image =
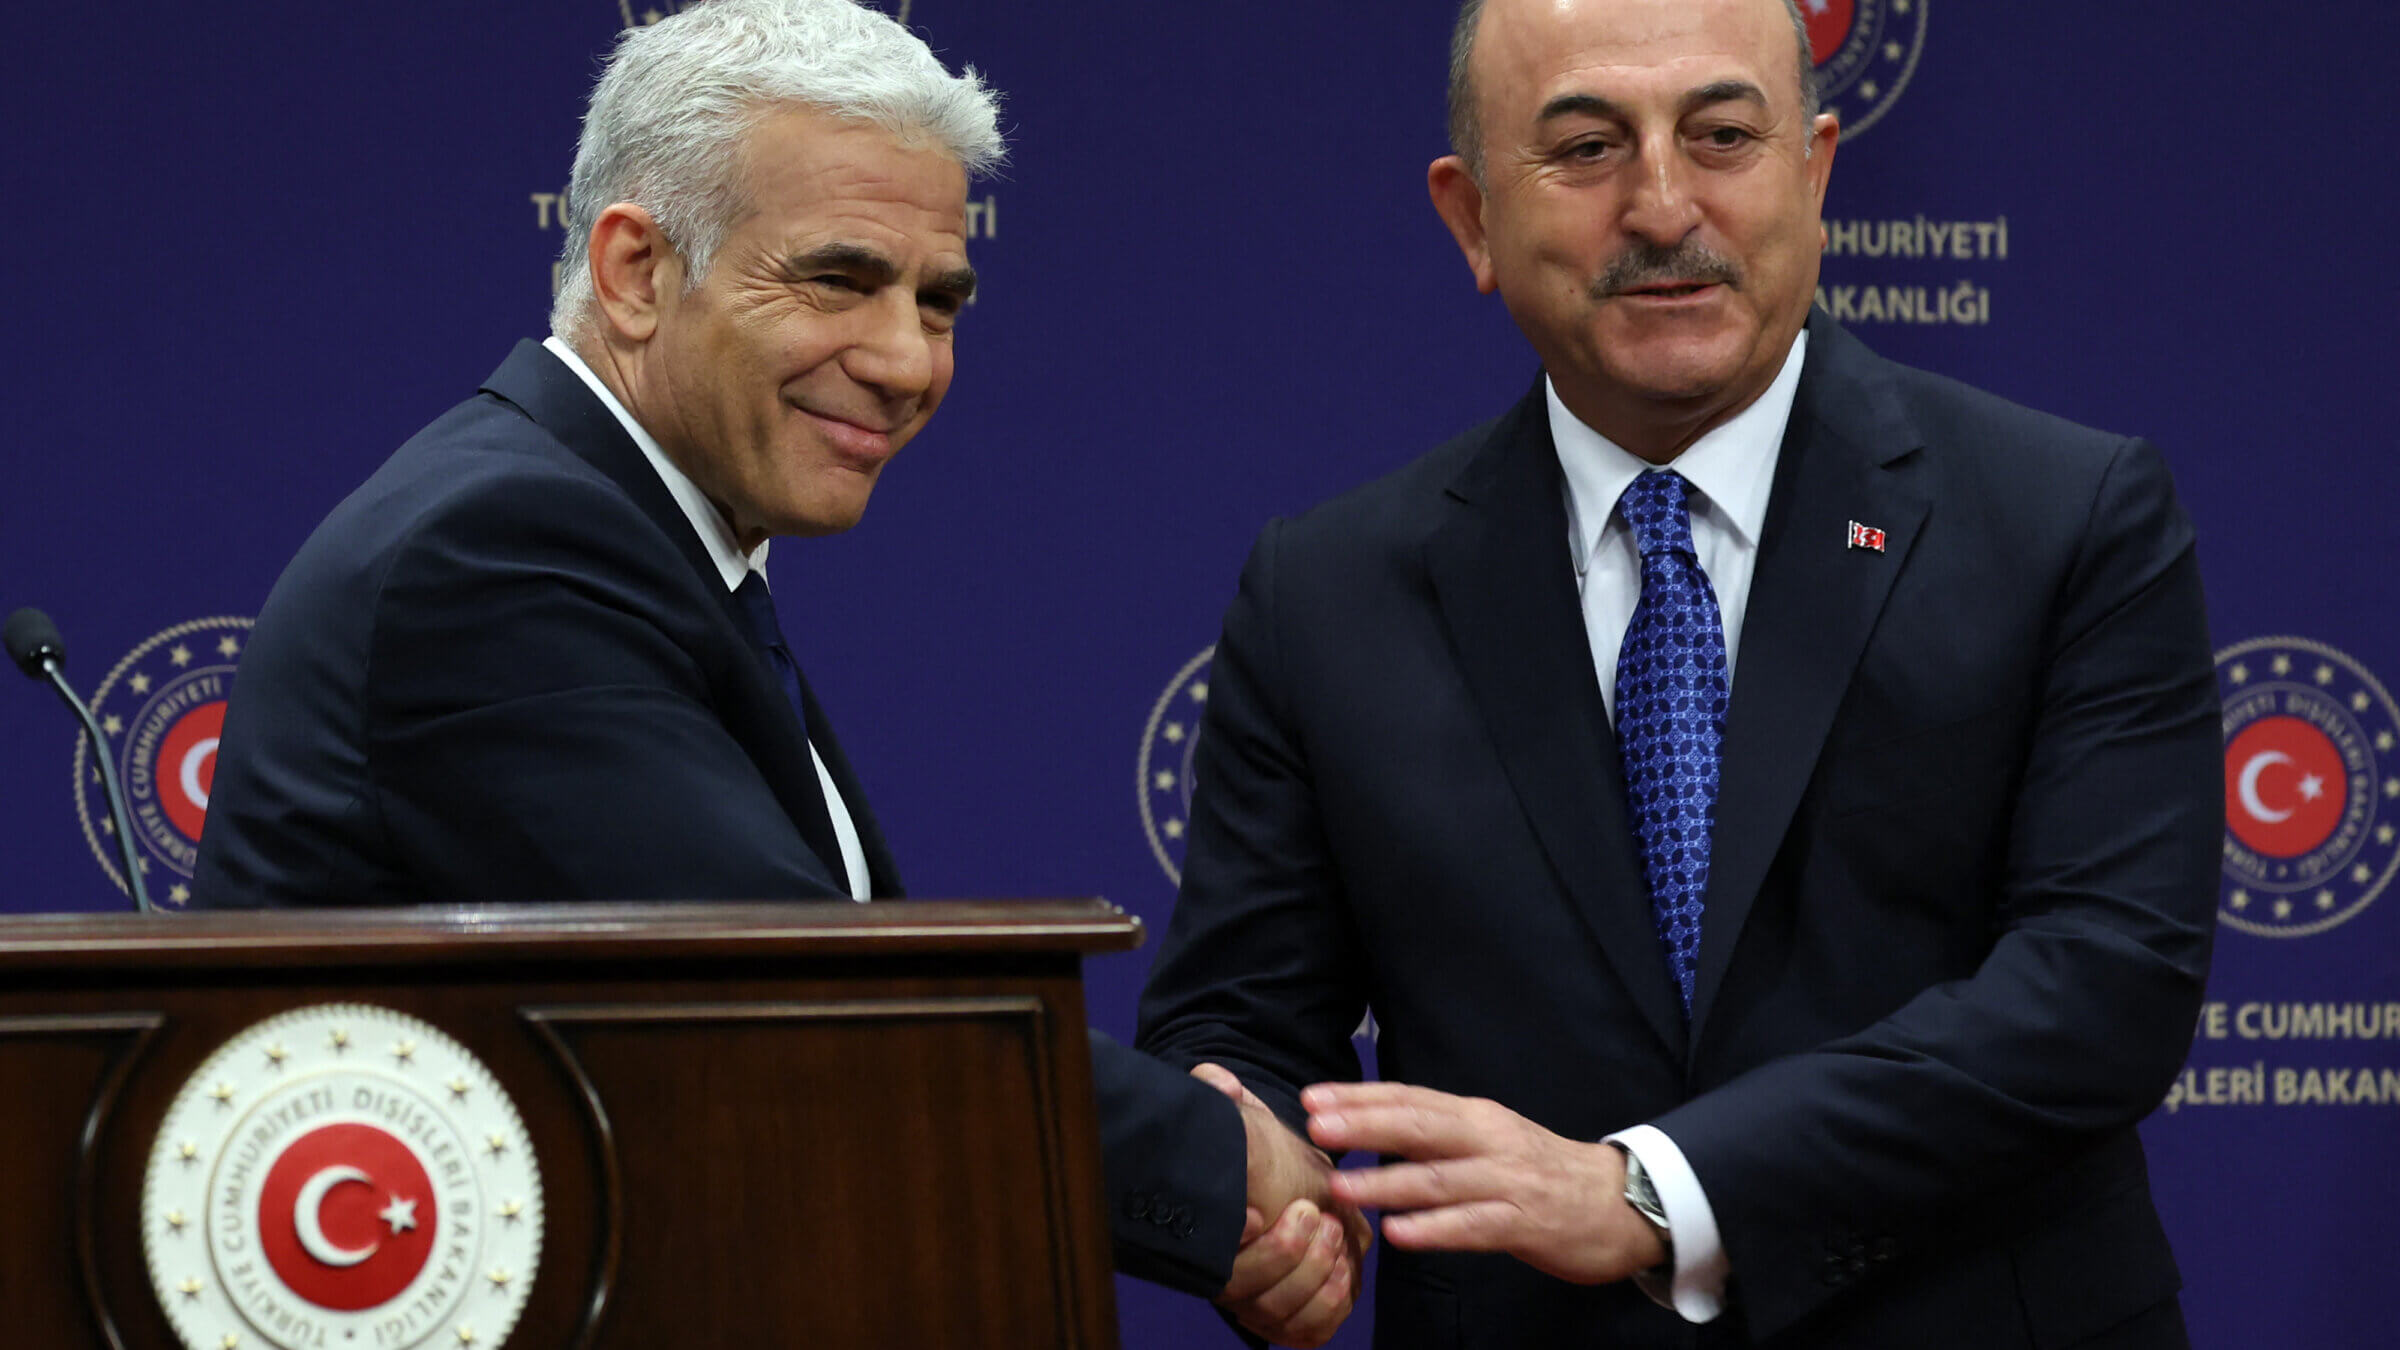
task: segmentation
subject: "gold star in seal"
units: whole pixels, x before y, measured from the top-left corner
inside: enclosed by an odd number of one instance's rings
[[[179,1144],[177,1152],[177,1160],[188,1166],[196,1164],[200,1155],[197,1145],[187,1141]]]
[[[2386,731],[2378,734],[2374,741],[2379,752],[2390,753],[2395,747],[2395,738],[2392,732]]]
[[[497,1156],[505,1152],[508,1146],[505,1136],[499,1133],[494,1133],[487,1136],[486,1149],[492,1156]]]
[[[114,714],[110,714],[102,719],[102,727],[105,734],[112,737],[121,736],[124,729],[123,720]]]
[[[2372,879],[2372,870],[2367,864],[2359,864],[2352,870],[2352,880],[2358,884],[2364,884]]]
[[[471,1085],[463,1076],[455,1076],[451,1081],[446,1085],[454,1100],[463,1101],[469,1093]]]
[[[1186,733],[1183,725],[1179,723],[1168,723],[1162,730],[1162,736],[1171,743],[1179,743],[1183,740]]]
[[[2400,833],[2393,825],[2386,824],[2378,827],[2376,833],[2377,843],[2389,846]]]
[[[2384,788],[2384,795],[2391,798],[2400,799],[2400,776],[2385,779]]]
[[[290,1052],[280,1043],[270,1045],[265,1049],[264,1055],[271,1066],[278,1069],[283,1068]]]
[[[330,1045],[337,1053],[344,1052],[350,1047],[351,1041],[350,1033],[344,1028],[335,1028],[330,1032],[329,1039]]]
[[[2229,898],[2229,902],[2234,909],[2238,911],[2246,910],[2251,902],[2251,898],[2247,891],[2242,889],[2236,889]]]
[[[1198,682],[1189,687],[1189,695],[1193,701],[1205,704],[1208,698],[1209,690],[1206,682]]]
[[[2331,891],[2321,890],[2315,898],[2316,907],[2321,911],[2330,911],[2335,907],[2336,899]]]
[[[2335,673],[2332,667],[2328,664],[2321,664],[2315,669],[2314,676],[2315,682],[2321,686],[2330,685],[2334,679]]]
[[[391,1052],[396,1061],[402,1064],[413,1064],[418,1045],[412,1040],[405,1038],[394,1043]]]
[[[229,635],[220,639],[216,646],[220,655],[229,658],[235,657],[240,650],[240,643],[233,637]]]
[[[1159,791],[1170,791],[1176,786],[1176,777],[1172,772],[1160,771],[1154,775],[1153,784],[1155,789]]]
[[[178,905],[187,905],[190,899],[190,892],[188,887],[180,882],[170,887],[168,894],[168,898],[171,903]]]
[[[2281,919],[2288,919],[2292,912],[2293,906],[2289,899],[2278,899],[2273,907],[2276,918]]]
[[[128,681],[131,692],[137,695],[145,695],[149,692],[152,682],[146,674],[136,673]]]
[[[496,1288],[504,1289],[513,1281],[513,1275],[504,1268],[496,1267],[486,1274],[486,1279]]]
[[[1186,829],[1185,823],[1178,819],[1170,819],[1163,824],[1162,831],[1168,838],[1180,840],[1184,836]]]
[[[165,1218],[165,1222],[168,1228],[179,1235],[189,1222],[188,1217],[179,1209],[169,1211]]]
[[[2290,674],[2292,666],[2291,658],[2285,654],[2277,654],[2270,663],[2273,673],[2278,676],[2286,676]]]
[[[204,1290],[205,1286],[197,1277],[187,1277],[177,1285],[177,1290],[188,1299],[196,1300]]]
[[[471,1345],[477,1343],[477,1336],[470,1326],[461,1324],[456,1330],[457,1342],[462,1345]]]
[[[219,1343],[220,1350],[237,1350],[241,1342],[237,1333],[228,1332],[222,1338]]]
[[[2229,668],[2228,677],[2235,685],[2245,684],[2249,678],[2249,672],[2246,664],[2238,663]]]
[[[192,655],[190,648],[178,643],[168,654],[170,662],[179,668],[186,666],[192,661]]]
[[[505,1221],[512,1224],[519,1221],[522,1215],[524,1206],[522,1201],[511,1199],[500,1204],[495,1211],[496,1215]]]
[[[233,1103],[235,1095],[235,1089],[229,1084],[220,1082],[209,1093],[210,1097],[222,1107],[229,1108]]]
[[[2364,689],[2354,692],[2350,702],[2353,711],[2363,713],[2367,711],[2371,705],[2371,699]]]

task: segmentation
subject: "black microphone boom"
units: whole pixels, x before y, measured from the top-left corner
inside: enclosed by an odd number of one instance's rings
[[[49,683],[79,719],[91,743],[109,801],[128,888],[142,913],[153,912],[133,843],[128,805],[117,775],[110,745],[88,706],[74,692],[63,676],[64,644],[55,623],[38,609],[22,608],[9,615],[1,632],[10,658],[30,678]]]

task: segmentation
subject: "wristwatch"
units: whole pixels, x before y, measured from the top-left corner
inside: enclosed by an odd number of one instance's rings
[[[1671,1270],[1673,1263],[1673,1244],[1669,1221],[1654,1184],[1640,1158],[1622,1144],[1613,1144],[1625,1158],[1624,1200],[1655,1229],[1666,1251],[1665,1258],[1655,1270]]]

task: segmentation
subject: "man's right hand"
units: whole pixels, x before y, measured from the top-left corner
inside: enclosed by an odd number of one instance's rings
[[[1202,1064],[1191,1072],[1236,1102],[1245,1126],[1248,1160],[1246,1221],[1231,1280],[1217,1300],[1243,1328],[1276,1344],[1308,1350],[1329,1340],[1354,1305],[1361,1263],[1374,1238],[1372,1228],[1358,1208],[1333,1200],[1330,1184],[1334,1170],[1328,1157],[1283,1125],[1266,1105],[1220,1065]]]

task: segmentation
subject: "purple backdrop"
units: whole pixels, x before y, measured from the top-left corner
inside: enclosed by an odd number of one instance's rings
[[[2400,16],[2385,0],[2330,0],[2292,12],[2218,0],[2178,7],[1837,0],[1826,70],[1851,127],[1834,176],[1826,302],[1881,351],[2164,446],[2200,529],[2228,707],[2235,807],[2213,1000],[2186,1079],[2146,1129],[2200,1347],[2389,1344],[2384,1217],[2400,1205],[2400,898],[2382,894],[2394,866],[2400,771],[2387,681],[2399,677],[2393,282],[2396,187],[2355,100],[2389,82]],[[778,593],[917,895],[1105,895],[1158,924],[1169,910],[1193,680],[1257,526],[1394,465],[1516,396],[1532,364],[1497,303],[1479,298],[1423,197],[1423,164],[1439,150],[1446,0],[1380,6],[910,0],[911,25],[1008,92],[1015,167],[974,191],[983,294],[964,325],[951,407],[891,470],[864,527],[841,539],[777,546]],[[265,591],[317,518],[415,428],[464,394],[546,314],[559,192],[595,56],[648,6],[599,0],[346,6],[255,0],[235,6],[36,6],[17,16],[17,72],[0,86],[18,241],[6,493],[0,500],[0,606],[45,605],[68,631],[72,674],[159,767],[153,889],[175,884],[177,689],[198,690]],[[27,911],[121,904],[78,815],[74,734],[46,693],[0,697],[0,843],[17,868],[2,904]],[[1199,1304],[1126,1285],[1129,1347],[1228,1345]],[[1126,1035],[1146,952],[1091,969],[1094,1021]],[[2272,753],[2330,756],[2338,809],[2305,803]],[[1363,1314],[1337,1344],[1365,1345]]]

